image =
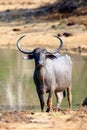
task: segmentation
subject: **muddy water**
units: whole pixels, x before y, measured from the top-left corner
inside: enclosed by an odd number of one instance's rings
[[[26,61],[22,59],[23,55],[17,51],[16,50],[4,49],[0,49],[0,111],[5,110],[23,110],[27,109],[31,111],[40,111],[39,101],[38,98],[33,81],[34,64],[34,62],[32,61]],[[75,108],[79,107],[83,100],[87,95],[87,56],[83,57],[78,55],[71,55],[73,63],[73,67],[72,84],[73,104],[73,108]],[[62,108],[67,108],[68,105],[67,98],[64,98],[62,104]],[[55,104],[55,97],[54,99],[54,106]]]

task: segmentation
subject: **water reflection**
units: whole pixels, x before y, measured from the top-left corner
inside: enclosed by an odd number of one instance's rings
[[[40,110],[39,102],[38,98],[33,81],[33,80],[34,62],[32,61],[26,61],[22,59],[23,55],[17,51],[16,50],[2,49],[0,51],[0,109],[3,110],[9,109],[10,110],[25,110],[23,109],[33,110],[37,111]],[[71,55],[73,62],[73,76],[72,80],[73,88],[72,90],[73,94],[73,107],[76,107],[80,105],[83,100],[87,95],[87,87],[86,89],[87,83],[87,57],[83,57],[76,55]],[[67,104],[67,99],[64,99],[62,103],[62,107],[64,108],[67,107],[68,103]],[[54,102],[55,104],[55,99]]]

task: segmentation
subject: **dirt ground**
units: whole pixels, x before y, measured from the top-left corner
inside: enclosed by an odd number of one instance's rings
[[[69,52],[83,54],[87,55],[87,6],[82,9],[80,8],[76,10],[73,15],[66,17],[68,16],[63,14],[46,15],[41,14],[41,16],[35,16],[35,12],[39,11],[35,8],[39,8],[40,6],[44,6],[47,4],[54,4],[52,3],[56,1],[55,0],[49,1],[51,0],[32,0],[25,0],[19,0],[21,1],[15,0],[0,0],[0,48],[13,48],[17,49],[16,44],[17,40],[21,35],[26,34],[26,36],[22,41],[21,43],[23,48],[28,49],[33,49],[38,46],[43,46],[50,50],[56,48],[59,44],[57,39],[52,36],[55,35],[61,35],[62,38],[64,42],[63,51],[64,52]],[[33,130],[37,129],[40,130],[48,129],[46,130],[58,130],[56,129],[63,130],[86,130],[87,128],[87,107],[86,107],[73,111],[75,110],[63,110],[59,112],[45,113],[24,111],[20,112],[6,112],[0,113],[0,130],[23,130],[21,129],[26,130],[28,129]],[[27,15],[31,13],[31,18]],[[69,36],[64,35],[68,32]]]
[[[49,130],[78,130],[76,129],[83,130],[87,130],[87,108],[83,107],[85,108],[80,108],[79,110],[75,111],[70,110],[66,109],[68,110],[63,110],[59,112],[43,113],[37,113],[25,111],[20,112],[14,111],[16,112],[5,112],[0,114],[0,130],[7,130],[5,129],[12,130],[28,130],[26,129],[35,130],[35,129],[42,130],[46,129]]]

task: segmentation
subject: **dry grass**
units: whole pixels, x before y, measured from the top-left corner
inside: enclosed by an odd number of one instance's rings
[[[87,16],[86,18],[87,7],[78,8],[76,11],[70,14],[60,14],[56,12],[48,15],[46,15],[39,17],[40,16],[36,17],[32,16],[32,19],[27,18],[25,14],[26,14],[28,10],[29,13],[29,9],[34,9],[41,6],[55,2],[55,0],[52,1],[52,2],[44,0],[42,2],[39,0],[30,1],[26,0],[26,2],[23,0],[19,1],[15,0],[11,1],[12,0],[3,0],[5,1],[0,0],[0,35],[1,33],[0,42],[0,47],[2,48],[6,47],[11,48],[16,48],[16,44],[18,37],[25,33],[26,35],[27,33],[27,37],[25,37],[22,43],[22,46],[28,49],[34,49],[34,47],[40,46],[44,46],[45,48],[52,49],[57,47],[58,45],[59,44],[57,39],[52,37],[54,36],[53,35],[61,34],[62,38],[64,42],[64,46],[63,48],[66,52],[66,50],[70,51],[73,50],[79,52],[79,51],[83,52],[87,52]],[[68,37],[64,37],[63,34],[64,32],[68,32],[72,34],[72,36]],[[72,26],[67,26],[68,23],[74,23],[74,25]]]

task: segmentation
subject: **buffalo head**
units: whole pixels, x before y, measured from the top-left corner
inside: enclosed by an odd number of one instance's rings
[[[60,46],[56,49],[52,51],[48,51],[44,48],[36,48],[32,51],[26,51],[22,49],[20,45],[20,40],[26,35],[24,35],[20,37],[17,42],[17,46],[19,50],[20,51],[25,54],[27,54],[27,57],[24,57],[24,59],[35,59],[35,66],[38,70],[39,69],[45,66],[46,60],[48,58],[52,59],[57,57],[54,55],[54,54],[60,51],[61,47],[62,49],[63,42],[61,38],[57,36],[54,36],[60,40]]]

